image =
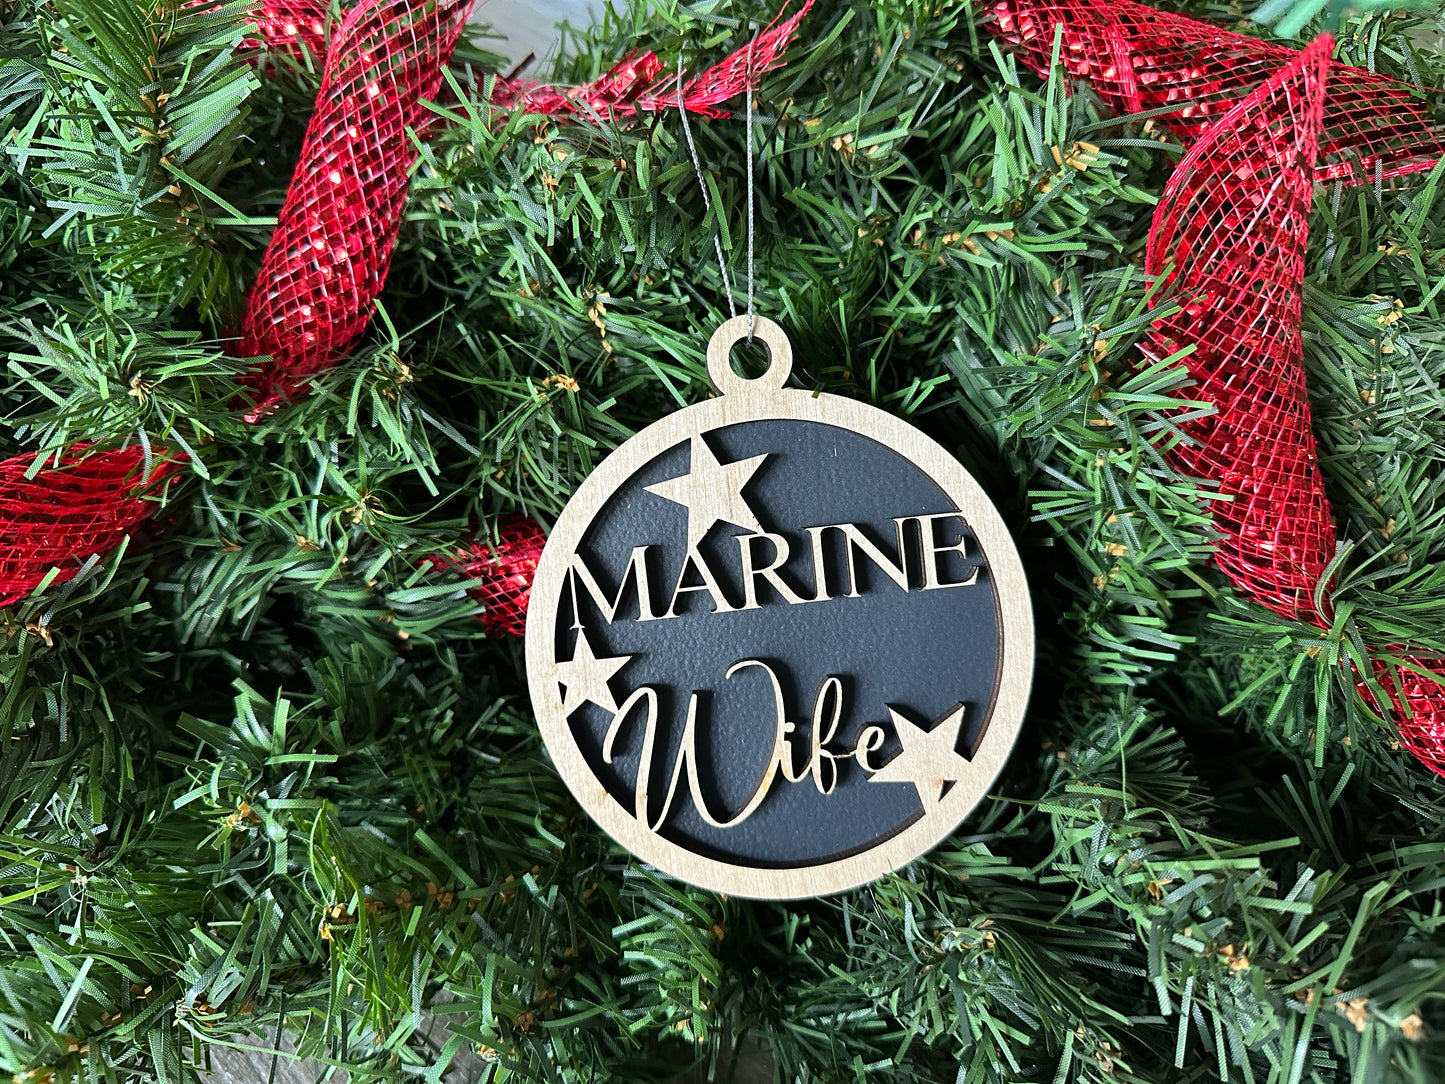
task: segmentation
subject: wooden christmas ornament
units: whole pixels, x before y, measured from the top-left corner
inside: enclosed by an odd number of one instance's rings
[[[685,408],[645,428],[606,459],[579,487],[552,530],[536,572],[525,633],[531,699],[548,749],[573,794],[600,826],[644,861],[696,885],[744,897],[797,898],[843,891],[898,868],[940,842],[973,808],[999,773],[1019,730],[1033,670],[1033,631],[1027,584],[1011,537],[979,485],[941,446],[905,422],[858,401],[786,388],[793,353],[783,329],[765,318],[742,316],[722,324],[708,346],[708,372],[719,396]],[[769,369],[756,380],[735,375],[729,354],[750,323],[769,354]]]

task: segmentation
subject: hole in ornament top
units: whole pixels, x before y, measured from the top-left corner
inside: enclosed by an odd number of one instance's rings
[[[791,371],[792,363],[792,349],[786,334],[779,325],[765,317],[742,315],[726,321],[714,333],[707,347],[708,375],[715,388],[723,394],[739,393],[745,396],[782,389]],[[766,364],[755,369],[750,362],[760,356],[766,359]],[[742,362],[746,370],[740,372],[735,360]],[[750,329],[753,342],[748,342]]]
[[[730,351],[729,359],[732,372],[739,377],[746,380],[757,380],[766,374],[771,363],[769,350],[762,340],[755,337],[751,344],[744,338],[733,345]]]

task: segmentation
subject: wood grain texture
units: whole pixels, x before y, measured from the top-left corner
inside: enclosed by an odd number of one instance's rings
[[[948,836],[985,796],[1013,748],[1030,693],[1035,639],[1029,591],[1017,550],[999,513],[977,482],[941,445],[907,422],[856,399],[784,387],[791,368],[792,349],[783,330],[771,320],[756,316],[752,333],[769,349],[770,367],[755,380],[734,373],[729,351],[748,334],[750,316],[725,321],[708,343],[708,375],[720,394],[661,418],[629,439],[584,479],[553,527],[535,575],[527,620],[526,653],[532,705],[552,759],[579,803],[605,831],[628,850],[665,872],[707,889],[749,898],[792,899],[826,895],[857,887],[907,864]],[[714,834],[706,846],[684,844],[661,832],[685,762],[694,810],[712,828],[729,828],[752,814],[774,783],[788,774],[781,695],[773,759],[744,807],[725,825],[712,817],[696,784],[690,741],[698,692],[668,685],[640,685],[619,709],[603,678],[619,671],[626,660],[597,648],[605,663],[592,657],[577,598],[595,590],[581,553],[591,527],[634,477],[685,443],[694,448],[688,475],[645,490],[689,507],[687,559],[704,571],[697,538],[716,521],[758,529],[740,493],[741,478],[765,456],[720,466],[710,453],[700,476],[697,447],[702,436],[761,421],[781,421],[846,431],[894,453],[935,486],[977,544],[992,590],[998,656],[988,675],[993,695],[982,698],[983,728],[967,759],[916,727],[897,729],[919,776],[920,795],[935,781],[939,790],[909,820],[897,821],[857,846],[792,861],[747,859]],[[610,764],[613,737],[632,714],[645,715],[645,729],[630,810],[599,777],[574,732],[571,717],[582,701],[568,684],[586,680],[592,694],[585,698],[613,713],[600,754]],[[649,813],[651,761],[661,696],[683,700],[692,692],[687,721],[659,818]],[[654,613],[645,578],[646,550],[633,535],[611,559],[634,571],[639,616],[628,624],[653,630],[636,650],[651,655],[673,628],[677,595],[666,613]],[[572,598],[578,645],[572,663],[559,660],[559,614],[564,598]],[[610,611],[599,600],[600,619],[613,631],[629,581],[625,572]],[[840,602],[844,596],[829,596],[819,565],[814,599],[789,598],[788,603]],[[754,646],[733,639],[714,648],[754,654]],[[915,625],[908,632],[919,649],[931,630]],[[958,728],[963,707],[933,722]],[[767,668],[759,658],[733,662],[728,677],[745,665]],[[684,637],[684,652],[699,658],[695,635]],[[738,612],[715,594],[713,613]],[[967,631],[952,625],[937,631],[944,637],[962,637]],[[927,760],[944,773],[936,780],[923,777]],[[946,680],[963,663],[951,655],[950,672],[928,675]],[[734,729],[722,741],[736,749],[741,731]],[[858,597],[848,549],[850,597]],[[691,516],[698,506],[706,509],[698,527]],[[880,665],[872,656],[861,666],[875,670]],[[874,771],[880,782],[902,782]]]

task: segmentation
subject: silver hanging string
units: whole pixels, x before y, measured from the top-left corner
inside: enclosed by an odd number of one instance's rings
[[[746,56],[745,88],[746,92],[746,162],[747,168],[746,191],[747,210],[746,227],[747,249],[747,341],[752,342],[755,319],[754,306],[754,171],[753,148],[753,101],[752,68],[753,47],[756,40],[756,33],[749,43]]]
[[[755,210],[753,143],[753,104],[752,65],[753,49],[757,37],[756,33],[747,46],[745,79],[746,197],[746,261],[747,283],[746,289],[747,339],[752,342],[755,323],[755,276],[754,272],[755,234],[754,222]],[[683,59],[679,53],[677,81],[677,103],[691,160],[702,195],[706,211],[711,211],[712,205],[688,119],[683,92]],[[715,251],[730,314],[734,318],[738,315],[733,297],[733,285],[726,267],[719,231],[715,229],[713,238]]]
[[[677,82],[677,103],[691,159],[702,195],[706,212],[710,211],[712,205],[691,131],[684,100],[683,89],[683,58],[679,52]],[[724,291],[727,299],[730,316],[735,318],[737,314],[732,292],[732,287],[724,259],[719,232],[715,229],[713,240]]]

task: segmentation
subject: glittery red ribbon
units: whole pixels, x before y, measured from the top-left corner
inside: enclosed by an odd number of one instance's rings
[[[496,79],[491,98],[492,102],[504,108],[520,107],[529,112],[553,115],[578,112],[595,113],[601,116],[622,116],[635,112],[634,100],[661,72],[663,65],[655,53],[649,51],[630,55],[619,62],[604,75],[591,83],[571,88],[554,87],[523,80]]]
[[[252,378],[257,398],[252,420],[303,390],[307,379],[345,357],[363,332],[383,286],[395,243],[414,154],[408,131],[422,129],[430,117],[420,102],[436,95],[471,0],[366,0],[348,12],[327,40],[327,8],[313,0],[264,0],[253,16],[259,46],[324,62],[321,90],[287,197],[247,302],[238,354],[271,358]],[[70,562],[80,555],[110,550],[155,507],[148,497],[171,469],[164,465],[146,479],[133,478],[137,449],[91,454],[80,444],[56,467],[26,481],[27,456],[0,463],[0,606],[28,593],[57,563],[74,575]],[[587,112],[617,116],[675,107],[679,94],[676,79],[657,82],[663,65],[652,52],[629,57],[592,84],[568,90],[499,80],[496,94],[513,97],[531,112]],[[795,15],[767,29],[746,47],[681,86],[682,107],[707,115],[726,116],[718,104],[742,92],[757,75],[781,64],[781,53],[812,1],[807,0]],[[515,604],[483,591],[494,628],[520,633]],[[540,529],[512,524],[503,528],[528,545]],[[518,571],[499,578],[495,590],[517,591]],[[473,576],[492,558],[476,552],[466,560]]]
[[[252,421],[302,390],[307,379],[345,357],[363,332],[383,286],[398,232],[415,151],[407,132],[428,118],[421,101],[436,94],[471,0],[433,0],[407,5],[391,0],[365,0],[346,15],[330,42],[317,103],[280,219],[247,302],[239,354],[272,358],[253,378],[258,397]],[[681,99],[685,108],[722,117],[716,104],[742,91],[756,75],[780,64],[781,52],[813,0],[808,0],[796,14],[763,32],[748,46],[678,88],[676,78],[655,84],[663,66],[654,53],[636,53],[593,83],[569,90],[498,80],[496,96],[532,111],[553,114],[588,111],[617,116],[669,107]],[[326,48],[320,9],[305,10],[297,0],[267,0],[253,20],[269,46],[289,50]]]
[[[272,50],[298,57],[308,53],[319,63],[324,59],[327,50],[326,33],[327,5],[309,0],[266,0],[251,15],[260,39],[247,39],[246,45],[253,48],[263,45]]]
[[[500,520],[496,545],[486,538],[474,537],[465,541],[446,562],[452,572],[469,579],[480,579],[481,583],[468,593],[485,607],[479,618],[489,635],[522,636],[525,632],[526,617],[532,583],[547,537],[537,522],[525,516],[512,515]]]
[[[494,105],[547,115],[590,114],[613,119],[676,108],[680,98],[683,109],[716,119],[730,116],[719,105],[743,93],[762,74],[782,65],[782,52],[815,0],[805,0],[797,12],[783,20],[780,15],[751,42],[697,76],[683,79],[680,96],[676,75],[657,81],[665,65],[653,51],[631,53],[598,79],[586,84],[564,87],[522,79],[495,78],[490,100]],[[253,15],[262,45],[298,56],[303,48],[319,59],[325,56],[325,6],[313,0],[265,0]]]
[[[152,464],[149,475],[144,474],[146,452],[139,446],[91,453],[89,445],[77,444],[62,455],[60,463],[27,477],[35,456],[23,455],[0,461],[0,606],[10,605],[33,590],[53,567],[58,567],[57,582],[73,578],[87,556],[109,552],[157,507],[153,498],[161,494],[174,478],[174,462],[159,458]]]
[[[253,420],[304,388],[307,379],[344,357],[365,329],[386,277],[402,219],[410,170],[417,154],[408,130],[421,127],[430,115],[421,102],[435,95],[473,0],[365,0],[346,14],[331,41],[317,100],[287,197],[247,302],[238,354],[245,356],[269,355],[271,360],[251,377],[257,392]]]
[[[1413,658],[1411,662],[1435,677],[1425,677],[1406,667],[1390,667],[1378,661],[1374,664],[1375,676],[1384,690],[1389,701],[1388,709],[1396,723],[1402,745],[1428,768],[1445,778],[1445,659]],[[1360,682],[1360,691],[1373,702],[1375,696]],[[1393,680],[1398,680],[1400,688],[1396,689]]]
[[[1214,404],[1215,414],[1180,422],[1185,441],[1169,451],[1180,473],[1217,481],[1222,499],[1211,503],[1213,524],[1220,535],[1214,559],[1239,590],[1285,618],[1329,628],[1332,610],[1320,584],[1335,549],[1335,537],[1317,458],[1305,382],[1300,331],[1305,249],[1318,150],[1324,125],[1332,40],[1325,34],[1222,116],[1192,146],[1171,176],[1153,218],[1145,269],[1160,276],[1183,309],[1156,322],[1142,352],[1156,360],[1193,347],[1183,361],[1195,383],[1180,394]],[[1409,670],[1398,670],[1404,695],[1391,693],[1390,710],[1405,746],[1429,767],[1445,776],[1445,689]],[[1419,665],[1445,676],[1445,663],[1416,660]],[[1377,676],[1389,690],[1389,671],[1377,664]]]
[[[1189,441],[1174,448],[1173,461],[1182,473],[1217,480],[1225,500],[1212,504],[1214,524],[1222,536],[1216,552],[1218,566],[1262,604],[1290,619],[1310,619],[1316,612],[1312,594],[1334,549],[1334,534],[1315,452],[1302,358],[1301,321],[1305,245],[1331,40],[1325,35],[1240,103],[1191,148],[1172,173],[1153,217],[1145,270],[1164,277],[1183,310],[1158,322],[1144,352],[1162,358],[1193,345],[1184,362],[1196,383],[1184,394],[1214,403],[1215,414],[1180,425]]]
[[[783,21],[776,19],[751,42],[695,77],[684,81],[680,97],[686,109],[716,118],[727,117],[728,113],[717,108],[721,103],[741,94],[758,75],[782,66],[782,55],[798,25],[812,7],[814,0],[805,0],[797,12]],[[637,111],[657,111],[676,107],[679,97],[676,77],[672,77],[642,95],[637,102]]]
[[[396,15],[392,4],[365,3],[345,18],[326,51],[324,8],[298,0],[266,0],[253,20],[265,46],[299,55],[303,48],[326,63],[323,83],[287,200],[247,305],[240,353],[272,356],[257,378],[258,404],[253,419],[301,390],[306,379],[341,359],[361,336],[382,286],[398,229],[412,157],[404,132],[423,118],[416,103],[435,94],[459,29],[463,5],[444,5]],[[573,113],[620,117],[678,106],[716,118],[728,115],[718,107],[781,63],[781,52],[814,0],[807,0],[794,15],[768,28],[748,45],[680,86],[676,77],[657,82],[664,65],[652,51],[630,55],[599,79],[580,87],[560,88],[522,81],[496,80],[492,100],[501,106],[554,115]],[[526,517],[511,517],[502,523],[499,545],[468,541],[453,561],[455,572],[485,581],[471,593],[487,608],[481,618],[490,633],[522,635],[532,575],[546,536]]]
[[[1122,113],[1167,109],[1157,120],[1188,143],[1205,135],[1239,101],[1297,57],[1289,47],[1243,36],[1201,21],[1126,0],[986,0],[980,12],[984,27],[1005,43],[1034,71],[1045,75],[1050,65],[1056,26],[1062,34],[1060,62],[1070,75],[1086,80],[1110,107]],[[1411,87],[1388,77],[1328,60],[1328,95],[1324,102],[1319,156],[1314,168],[1317,179],[1387,179],[1432,168],[1445,153],[1442,132]]]

